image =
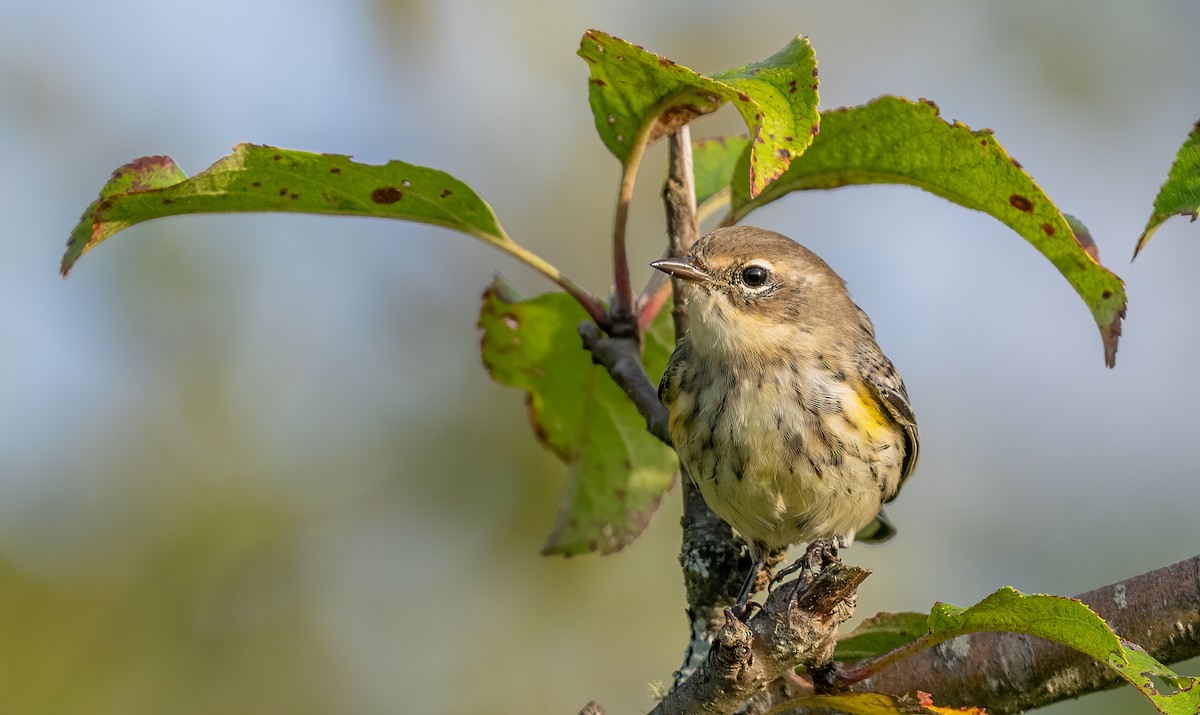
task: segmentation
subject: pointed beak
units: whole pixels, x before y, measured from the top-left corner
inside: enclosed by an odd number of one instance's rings
[[[676,278],[691,282],[701,282],[709,280],[709,275],[703,270],[695,265],[689,257],[672,258],[653,261],[650,265],[654,268]]]

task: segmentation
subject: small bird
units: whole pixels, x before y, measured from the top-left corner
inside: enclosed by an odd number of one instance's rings
[[[915,467],[918,454],[917,425],[903,381],[876,342],[871,321],[852,300],[842,278],[814,253],[781,234],[759,228],[739,226],[719,229],[698,240],[686,257],[657,260],[650,265],[676,278],[688,308],[690,328],[677,344],[659,386],[659,398],[669,410],[669,427],[675,450],[711,509],[746,538],[754,565],[738,598],[741,613],[769,553],[799,542],[828,541],[833,548],[851,543],[857,531],[872,523]]]

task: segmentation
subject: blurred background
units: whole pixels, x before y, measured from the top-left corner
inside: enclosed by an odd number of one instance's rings
[[[617,714],[649,709],[652,682],[669,679],[685,643],[676,491],[638,542],[614,557],[544,558],[537,553],[553,523],[563,470],[531,437],[519,392],[492,384],[478,361],[477,298],[496,270],[532,295],[551,286],[506,257],[467,237],[423,225],[301,216],[197,217],[139,225],[85,257],[68,282],[56,274],[65,236],[114,168],[139,155],[169,153],[191,174],[245,141],[437,166],[468,182],[492,205],[510,233],[601,295],[608,292],[608,237],[619,166],[596,139],[586,99],[586,65],[573,54],[586,27],[602,28],[703,72],[766,58],[796,34],[809,34],[819,57],[823,107],[862,103],[885,92],[937,100],[946,118],[989,128],[1059,205],[1088,223],[1106,262],[1127,280],[1131,299],[1116,370],[1104,369],[1099,335],[1085,306],[1044,258],[996,221],[908,187],[868,187],[792,196],[750,217],[814,248],[845,277],[907,381],[922,427],[922,467],[890,511],[901,535],[884,548],[856,547],[847,559],[877,571],[861,591],[859,612],[926,610],[936,599],[967,605],[1007,583],[1025,591],[1074,594],[1193,555],[1200,545],[1193,440],[1200,228],[1169,221],[1134,266],[1127,260],[1175,153],[1200,111],[1195,85],[1200,7],[1185,0],[1147,4],[1068,2],[701,2],[507,3],[395,0],[296,3],[273,0],[10,2],[0,27],[0,184],[6,216],[0,252],[0,711],[15,713],[572,713],[594,698]],[[663,246],[660,146],[647,159],[631,225],[638,283]],[[1129,689],[1053,707],[1054,714],[1152,711]],[[739,130],[729,108],[695,126],[695,136]]]

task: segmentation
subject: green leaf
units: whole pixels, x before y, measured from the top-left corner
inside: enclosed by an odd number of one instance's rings
[[[1194,222],[1200,214],[1200,122],[1197,122],[1178,152],[1167,179],[1160,189],[1153,206],[1153,212],[1137,242],[1134,253],[1135,258],[1159,226],[1168,218],[1174,215],[1187,215]]]
[[[1149,699],[1161,713],[1169,715],[1194,715],[1200,712],[1200,678],[1181,677],[1156,660],[1135,644],[1122,640],[1123,650],[1121,657],[1115,656],[1109,658],[1108,666],[1119,673]]]
[[[639,149],[697,117],[714,111],[726,102],[734,102],[755,139],[744,176],[751,178],[746,189],[753,197],[785,170],[793,158],[804,153],[819,125],[816,58],[806,38],[798,37],[765,61],[707,77],[631,43],[598,30],[589,30],[582,38],[578,54],[590,64],[589,99],[598,132],[603,142],[624,165],[640,156]]]
[[[962,634],[986,631],[1007,631],[1029,634],[1064,644],[1102,662],[1107,661],[1111,654],[1121,652],[1121,642],[1104,621],[1079,600],[1065,597],[1044,595],[1026,595],[1006,586],[970,608],[961,608],[943,603],[935,604],[929,617],[929,632],[935,641],[941,642]]]
[[[928,632],[929,617],[925,614],[912,612],[890,613],[884,612],[863,620],[861,624],[850,633],[839,639],[834,656],[836,661],[847,662],[877,657],[916,640]]]
[[[979,210],[994,216],[1027,240],[1062,273],[1088,306],[1100,328],[1107,365],[1113,366],[1127,298],[1122,280],[1101,265],[1080,245],[1063,214],[987,130],[974,132],[961,123],[943,121],[935,104],[884,96],[865,105],[822,113],[821,132],[807,153],[793,162],[785,174],[756,197],[735,181],[732,191],[730,222],[739,220],[751,211],[796,190],[829,189],[854,184],[898,183],[915,186],[968,208]],[[739,166],[744,171],[750,159],[742,156]]]
[[[793,158],[802,155],[812,143],[820,128],[820,115],[818,111],[818,81],[815,55],[806,37],[798,37],[765,61],[713,75],[715,79],[739,89],[737,107],[750,131],[752,151],[749,156],[749,194],[756,197],[767,185],[780,177],[788,168]]]
[[[678,464],[673,451],[650,435],[636,409],[603,368],[592,364],[589,354],[582,349],[576,327],[588,317],[575,301],[564,293],[550,293],[523,301],[499,278],[484,294],[479,326],[482,331],[482,358],[494,380],[526,391],[530,420],[539,439],[568,465],[569,471],[555,526],[543,552],[568,555],[597,551],[608,554],[631,542],[645,528],[664,491],[672,485]],[[645,334],[643,361],[649,375],[657,376],[664,370],[674,343],[669,311],[665,311]]]
[[[189,179],[169,157],[157,156],[138,159],[118,169],[73,230],[60,268],[65,277],[80,256],[122,229],[156,218],[185,214],[224,212],[293,212],[380,217],[416,221],[455,229],[475,236],[511,252],[515,244],[507,237],[489,206],[469,186],[442,171],[396,161],[381,165],[360,164],[345,156],[312,153],[240,143],[232,153]]]
[[[739,158],[748,146],[749,138],[744,136],[724,136],[704,139],[693,142],[693,169],[695,193],[699,213],[708,214],[713,209],[705,209],[706,205],[714,205],[722,202],[728,203],[730,195],[730,188],[735,178],[734,173]]]
[[[1200,679],[1181,677],[1163,666],[1137,646],[1118,637],[1104,621],[1086,605],[1076,599],[1044,595],[1024,595],[1011,588],[1003,588],[974,606],[965,609],[941,603],[935,605],[929,617],[929,634],[921,645],[928,647],[961,635],[985,631],[1003,631],[1023,633],[1047,639],[1075,649],[1097,660],[1131,683],[1150,700],[1160,712],[1172,715],[1193,715],[1200,710]]]

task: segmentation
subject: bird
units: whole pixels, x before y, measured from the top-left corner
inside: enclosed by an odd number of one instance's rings
[[[918,426],[903,380],[877,343],[871,319],[853,301],[844,280],[818,255],[782,234],[748,225],[718,228],[697,241],[685,256],[654,261],[650,266],[671,276],[686,305],[690,326],[673,351],[659,385],[659,400],[669,409],[669,432],[677,455],[709,507],[746,539],[753,565],[736,603],[742,613],[769,554],[793,544],[823,542],[834,556],[869,524],[884,539],[894,532],[880,509],[893,499],[918,462]]]

